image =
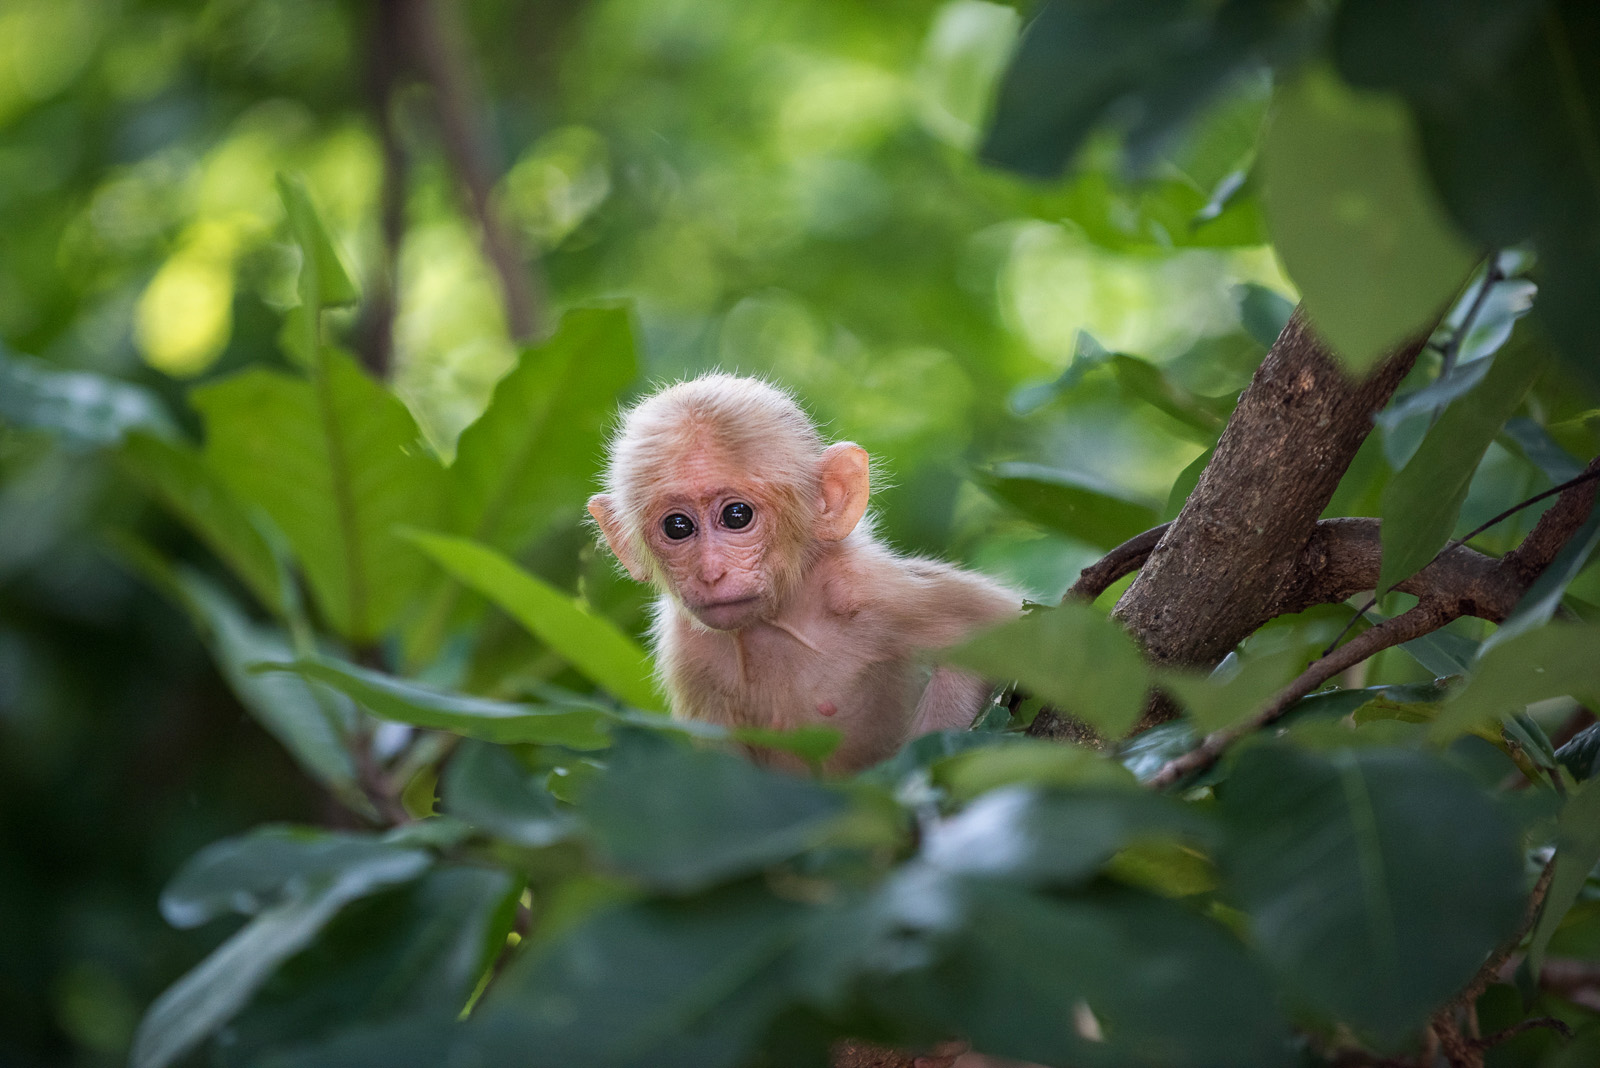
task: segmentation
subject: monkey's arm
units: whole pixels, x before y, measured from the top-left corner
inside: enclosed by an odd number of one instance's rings
[[[938,666],[917,704],[910,732],[912,737],[940,730],[966,730],[972,726],[991,688],[989,683],[977,676],[948,666]]]
[[[894,599],[890,610],[903,641],[913,649],[931,649],[956,644],[982,628],[1015,618],[1021,613],[1022,595],[979,573],[931,560],[914,558],[901,561],[901,578],[884,591]]]

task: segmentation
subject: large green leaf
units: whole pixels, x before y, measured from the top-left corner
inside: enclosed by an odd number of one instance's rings
[[[1444,705],[1432,728],[1435,738],[1449,738],[1485,720],[1499,718],[1521,710],[1530,703],[1556,697],[1573,696],[1588,700],[1600,696],[1600,660],[1595,654],[1600,648],[1600,624],[1574,624],[1553,622],[1486,649],[1471,680]]]
[[[526,1065],[530,1068],[646,1068],[660,1065],[729,1068],[745,1063],[766,1024],[787,999],[782,972],[773,965],[795,940],[798,908],[755,887],[743,886],[684,901],[650,901],[608,909],[508,968],[468,1027],[462,1063]]]
[[[14,354],[0,343],[0,425],[49,431],[68,445],[84,448],[115,444],[131,431],[140,429],[170,437],[176,431],[169,414],[155,395],[137,385],[89,372],[63,370],[45,361]]]
[[[1178,699],[1202,733],[1233,726],[1256,712],[1278,691],[1294,679],[1304,667],[1307,657],[1301,648],[1293,646],[1265,654],[1230,659],[1209,675],[1163,669],[1158,675],[1159,685]]]
[[[1027,27],[1001,84],[995,114],[981,151],[986,159],[1030,175],[1053,178],[1069,165],[1096,125],[1113,123],[1125,128],[1127,149],[1136,164],[1146,163],[1207,102],[1256,63],[1257,50],[1294,24],[1264,4],[1230,5],[1228,19],[1215,18],[1211,9],[1177,0],[1149,0],[1138,4],[1092,3],[1052,0],[1042,5]]]
[[[494,602],[579,671],[626,702],[640,708],[658,710],[664,707],[652,681],[652,661],[640,646],[607,619],[591,612],[586,606],[520,568],[495,550],[467,539],[413,532],[410,539],[456,578]]]
[[[1479,462],[1508,418],[1515,412],[1527,390],[1546,365],[1541,349],[1524,337],[1515,339],[1494,358],[1494,364],[1483,381],[1446,408],[1408,463],[1385,486],[1382,501],[1380,588],[1386,590],[1426,566],[1449,541]]]
[[[1526,966],[1531,975],[1537,977],[1540,973],[1545,952],[1556,929],[1583,889],[1588,878],[1600,858],[1600,780],[1590,779],[1568,798],[1560,817],[1557,832],[1555,867],[1538,922],[1534,929],[1527,953]]]
[[[1246,1068],[1287,1064],[1286,1032],[1264,971],[1223,926],[1149,895],[1102,885],[1086,893],[1046,898],[1003,883],[950,875],[917,863],[902,869],[864,901],[818,916],[815,935],[805,945],[798,977],[817,999],[857,991],[876,1019],[895,1022],[900,1032],[925,1039],[958,1033],[989,1054],[1090,1068],[1202,1068],[1218,1064]]]
[[[1119,491],[1081,474],[1028,463],[1001,463],[991,471],[975,476],[980,485],[1023,515],[1048,528],[1103,548],[1111,548],[1161,522],[1159,510],[1147,503],[1130,499]]]
[[[1208,825],[1195,809],[1170,798],[1145,791],[1105,789],[1049,793],[1021,787],[1008,787],[985,794],[958,814],[926,830],[921,855],[931,865],[946,871],[1040,885],[1070,885],[1091,879],[1117,851],[1140,839],[1171,836],[1202,837]]]
[[[601,748],[607,745],[609,712],[595,705],[577,702],[536,705],[505,702],[444,691],[335,660],[263,661],[252,666],[264,678],[273,678],[283,671],[330,686],[381,718],[425,728],[443,730],[498,743],[528,743],[560,745],[581,749]]]
[[[122,468],[185,523],[231,568],[263,605],[281,614],[283,607],[283,573],[276,554],[255,523],[195,450],[177,442],[137,432],[128,435],[118,456]]]
[[[234,1016],[283,963],[306,947],[346,904],[387,887],[421,876],[432,859],[423,851],[402,851],[380,862],[359,863],[316,880],[296,883],[285,899],[260,913],[154,1001],[138,1027],[130,1056],[131,1068],[161,1068],[176,1061]]]
[[[289,961],[226,1030],[226,1053],[229,1064],[283,1063],[276,1054],[287,1050],[283,1060],[298,1064],[339,1036],[370,1033],[378,1020],[409,1024],[417,1041],[427,1043],[427,1036],[453,1034],[455,1021],[487,969],[504,947],[522,885],[506,872],[486,867],[436,868],[414,883],[350,906],[323,931],[309,949]],[[389,1066],[438,1065],[446,1059],[441,1053],[429,1058],[427,1044],[390,1052]]]
[[[552,338],[522,352],[517,365],[499,382],[484,414],[462,432],[449,476],[453,529],[502,551],[517,552],[564,512],[579,508],[594,479],[606,429],[613,418],[617,396],[638,374],[628,310],[623,307],[579,308],[566,313]]]
[[[1313,68],[1281,88],[1264,146],[1263,163],[1267,216],[1277,250],[1298,288],[1312,324],[1349,366],[1362,370],[1410,337],[1429,332],[1445,306],[1466,279],[1480,253],[1457,233],[1438,203],[1424,175],[1411,119],[1400,101],[1375,94],[1356,94],[1325,69]]]
[[[163,916],[176,928],[195,927],[228,912],[254,916],[300,892],[304,886],[347,876],[388,880],[391,872],[419,870],[431,859],[426,852],[385,842],[381,837],[283,826],[264,826],[243,835],[213,843],[186,862],[162,893],[160,905]]]
[[[1119,625],[1086,605],[1075,602],[1040,611],[984,632],[948,653],[948,659],[993,679],[1016,679],[1024,688],[1095,727],[1108,737],[1120,736],[1132,726],[1144,706],[1150,674],[1134,641]]]
[[[849,806],[843,794],[819,784],[755,767],[748,760],[725,752],[684,747],[654,735],[638,733],[620,739],[605,771],[580,794],[579,811],[596,845],[615,866],[654,885],[678,892],[691,891],[777,863],[819,843],[838,823]]]
[[[1424,752],[1394,749],[1348,750],[1317,756],[1282,745],[1261,745],[1242,753],[1232,775],[1219,791],[1229,835],[1222,856],[1227,896],[1248,915],[1253,940],[1297,995],[1324,1012],[1384,1041],[1393,1041],[1416,1026],[1471,978],[1488,953],[1514,930],[1523,906],[1523,880],[1519,830],[1504,810],[1481,791],[1465,773]]]
[[[1417,118],[1426,162],[1437,192],[1459,225],[1485,247],[1506,248],[1531,240],[1538,254],[1540,295],[1533,311],[1569,361],[1600,387],[1600,326],[1593,312],[1593,279],[1600,275],[1600,7],[1587,0],[1465,0],[1443,5],[1425,0],[1350,0],[1337,8],[1332,44],[1341,70],[1353,83],[1403,93]]]
[[[445,810],[498,837],[523,846],[539,848],[567,838],[577,830],[577,821],[571,810],[560,805],[536,776],[529,772],[505,748],[480,742],[468,742],[452,757],[441,784],[441,797]]]
[[[430,525],[440,514],[442,469],[422,450],[414,421],[399,400],[360,371],[347,356],[331,351],[311,382],[256,368],[194,391],[191,398],[206,420],[205,458],[236,497],[260,506],[285,535],[328,622],[343,636],[359,640],[375,638],[393,622],[429,569],[423,556],[392,534],[398,524]]]

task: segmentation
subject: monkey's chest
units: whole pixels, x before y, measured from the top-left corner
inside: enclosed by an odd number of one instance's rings
[[[754,726],[783,730],[812,726],[831,727],[840,731],[843,740],[828,765],[838,768],[860,768],[892,754],[904,740],[926,679],[926,670],[907,660],[869,658],[843,644],[832,648],[808,649],[781,635],[746,639],[741,650],[729,642],[725,648],[705,647],[693,651],[680,666],[685,677],[673,680],[680,714],[733,726]]]

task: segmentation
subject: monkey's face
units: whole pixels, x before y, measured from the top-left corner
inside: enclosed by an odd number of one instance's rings
[[[720,487],[702,494],[676,494],[658,503],[646,516],[645,539],[659,567],[660,577],[689,612],[704,625],[717,630],[736,630],[766,618],[774,591],[765,566],[775,524],[770,510],[755,494],[732,487]]]

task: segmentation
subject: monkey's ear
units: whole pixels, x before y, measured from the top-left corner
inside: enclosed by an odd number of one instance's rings
[[[819,461],[822,505],[816,533],[822,540],[839,541],[849,535],[860,521],[867,507],[870,490],[868,454],[859,446],[849,442],[840,442],[826,448]]]
[[[601,493],[593,496],[588,501],[587,510],[597,523],[609,547],[633,579],[640,582],[647,581],[649,576],[639,561],[616,508],[613,498],[608,494]]]

